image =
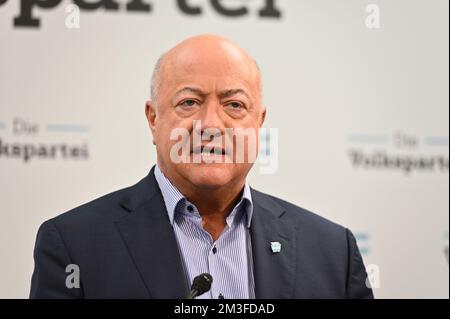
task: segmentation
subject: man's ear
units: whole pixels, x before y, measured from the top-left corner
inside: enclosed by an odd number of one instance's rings
[[[148,123],[149,126],[152,132],[153,138],[153,144],[155,144],[155,139],[156,119],[156,112],[154,103],[150,100],[148,100],[145,105],[145,112]]]
[[[266,109],[264,106],[260,116],[260,120],[259,127],[262,127],[264,123],[266,116]]]

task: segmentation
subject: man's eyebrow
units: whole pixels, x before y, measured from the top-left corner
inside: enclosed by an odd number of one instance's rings
[[[226,90],[219,93],[219,98],[221,98],[221,99],[230,97],[234,95],[241,94],[245,95],[248,99],[251,99],[249,95],[250,94],[247,94],[245,90],[241,89],[228,89],[230,90]]]
[[[234,95],[241,94],[245,96],[249,99],[251,99],[250,96],[245,90],[241,89],[230,89],[220,92],[218,96],[222,99],[227,98],[228,98]],[[184,93],[192,93],[200,96],[203,97],[207,95],[207,93],[202,90],[198,88],[192,87],[187,87],[187,86],[182,88],[175,92],[174,96],[176,97],[177,96]]]
[[[192,87],[184,87],[182,88],[176,92],[174,96],[178,96],[179,94],[186,93],[193,93],[200,96],[204,96],[207,94],[200,89]]]

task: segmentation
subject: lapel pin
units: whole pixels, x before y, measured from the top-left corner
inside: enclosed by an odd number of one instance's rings
[[[269,243],[271,244],[271,249],[273,253],[279,253],[281,250],[281,243],[277,242],[273,242]]]

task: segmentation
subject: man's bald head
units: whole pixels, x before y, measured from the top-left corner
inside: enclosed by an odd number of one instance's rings
[[[191,59],[191,64],[208,58],[212,61],[220,61],[231,66],[234,63],[246,64],[252,74],[253,72],[254,80],[258,87],[260,98],[262,94],[262,84],[260,70],[255,60],[239,46],[228,39],[215,35],[199,35],[186,39],[165,53],[161,55],[156,64],[153,71],[151,81],[151,100],[156,104],[158,99],[158,95],[161,84],[165,79],[167,67],[177,67],[177,62],[186,64],[186,60]],[[211,68],[217,67],[212,62]]]

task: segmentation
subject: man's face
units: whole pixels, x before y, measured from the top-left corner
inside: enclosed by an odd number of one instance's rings
[[[264,121],[265,111],[261,104],[259,74],[253,61],[237,48],[226,42],[219,44],[203,45],[199,48],[194,44],[169,54],[161,67],[157,101],[147,103],[147,115],[153,134],[158,156],[158,163],[166,173],[170,172],[169,176],[186,181],[200,188],[214,188],[225,186],[229,183],[244,180],[253,163],[252,152],[258,151],[259,128]],[[237,128],[255,133],[255,143],[251,143],[251,138],[245,138],[243,147],[237,147],[243,134],[234,137],[229,133],[235,133]],[[174,154],[181,155],[180,145],[188,146],[188,157],[183,157],[185,163],[174,163]],[[189,133],[185,139],[171,137],[175,129],[181,129]],[[204,147],[207,144],[215,147],[216,155],[206,155]],[[200,140],[200,146],[194,143]],[[193,121],[200,121],[195,126]],[[193,138],[197,134],[198,139]]]

